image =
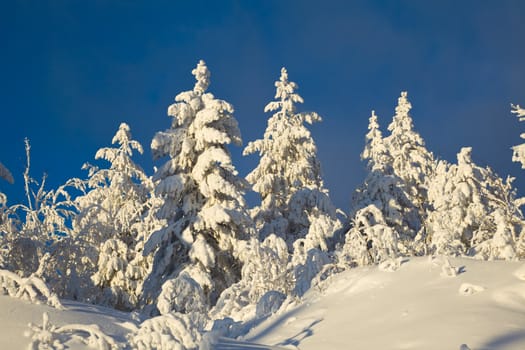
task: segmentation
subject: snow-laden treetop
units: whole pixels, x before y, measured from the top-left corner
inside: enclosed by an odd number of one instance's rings
[[[127,155],[132,156],[132,149],[137,150],[141,155],[143,152],[143,147],[138,141],[132,140],[131,135],[131,131],[129,125],[125,123],[121,123],[117,132],[114,136],[112,140],[112,144],[120,144],[121,148]]]
[[[193,91],[202,94],[206,91],[210,84],[210,73],[206,65],[206,63],[202,60],[200,60],[196,68],[192,70],[192,75],[194,75],[197,81],[194,87]]]
[[[378,118],[376,114],[375,115],[375,110],[372,110],[371,113],[371,115],[369,119],[369,124],[368,129],[371,130],[379,129]]]
[[[404,131],[412,131],[413,127],[412,119],[409,117],[409,113],[412,107],[411,103],[408,100],[406,91],[403,91],[398,99],[398,104],[395,109],[396,114],[393,119],[392,123],[390,124],[388,128],[393,134],[397,133],[401,133]]]
[[[141,168],[130,159],[133,155],[133,150],[135,150],[141,154],[143,153],[143,146],[137,141],[132,139],[131,133],[129,125],[125,123],[121,123],[118,130],[112,140],[112,144],[119,144],[118,148],[105,147],[100,149],[96,152],[95,159],[103,159],[111,163],[110,169],[122,172],[129,176],[142,179],[146,177]],[[91,167],[90,172],[90,176],[94,174],[98,169],[94,167]],[[87,163],[84,167],[90,168]],[[101,174],[106,173],[104,170]]]
[[[297,88],[297,83],[288,81],[288,74],[286,68],[283,67],[281,70],[280,80],[275,82],[276,92],[275,98],[279,101],[272,101],[265,107],[264,111],[267,112],[273,111],[281,108],[283,113],[286,115],[293,115],[296,109],[295,107],[295,103],[302,103],[304,102],[301,96],[295,93],[295,91]]]
[[[368,132],[365,137],[366,143],[365,147],[361,155],[361,159],[366,160],[364,159],[372,160],[377,153],[385,154],[386,150],[383,143],[382,134],[379,128],[378,118],[373,109],[369,120]],[[369,166],[370,170],[374,168],[378,159],[374,159]]]

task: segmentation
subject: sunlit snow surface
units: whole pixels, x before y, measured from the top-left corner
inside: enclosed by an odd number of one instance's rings
[[[302,305],[276,316],[253,329],[245,338],[249,341],[305,350],[312,349],[459,349],[464,344],[471,349],[525,349],[525,267],[524,263],[491,262],[463,259],[448,259],[458,274],[449,273],[449,265],[446,258],[427,258],[412,259],[401,264],[397,271],[392,272],[376,267],[367,267],[350,270],[335,276],[324,285],[308,293]]]
[[[264,321],[253,322],[254,326],[241,340],[223,338],[210,339],[212,349],[457,349],[525,349],[525,264],[521,262],[494,262],[438,257],[431,257],[407,259],[397,264],[352,269],[334,276],[308,292],[300,305],[286,307]],[[55,325],[76,324],[98,324],[101,330],[120,343],[125,343],[126,335],[134,330],[137,323],[130,315],[95,306],[63,301],[68,310],[62,311],[43,305],[36,305],[2,295],[0,299],[0,349],[26,349],[30,340],[24,336],[30,322],[41,326],[43,311],[48,312],[50,322]],[[83,349],[82,345],[77,342],[68,344],[71,349]]]
[[[38,305],[29,303],[29,302],[7,296],[0,296],[0,330],[1,334],[0,339],[0,349],[10,350],[27,349],[30,342],[30,338],[24,336],[30,329],[28,325],[30,323],[40,326],[42,325],[43,313],[47,312],[51,324],[59,326],[71,324],[81,324],[90,325],[95,324],[99,326],[100,330],[120,343],[126,343],[126,334],[136,329],[136,323],[132,318],[130,314],[119,312],[111,309],[64,300],[62,302],[66,310],[59,310],[46,305]],[[80,349],[89,349],[85,345],[78,341],[72,340],[67,343],[67,349],[73,350]]]

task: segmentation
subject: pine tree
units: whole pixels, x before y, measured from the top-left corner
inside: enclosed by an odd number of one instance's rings
[[[253,186],[253,189],[261,195],[261,204],[251,211],[262,240],[272,234],[285,238],[290,250],[297,239],[305,239],[310,248],[327,249],[327,240],[332,236],[334,227],[338,227],[335,208],[331,202],[321,176],[320,164],[316,154],[317,149],[309,131],[304,125],[322,121],[316,112],[296,113],[296,103],[303,103],[303,99],[295,92],[297,85],[289,80],[285,67],[281,71],[280,80],[275,83],[277,100],[269,103],[265,108],[265,112],[275,112],[269,119],[263,138],[249,143],[244,151],[244,155],[259,153],[261,158],[258,165],[246,178]],[[312,225],[316,220],[320,225]],[[309,227],[316,231],[309,231]]]
[[[208,306],[215,303],[221,291],[239,280],[241,267],[238,259],[237,240],[247,239],[253,233],[252,222],[247,212],[244,196],[248,184],[238,176],[227,147],[231,143],[241,146],[241,138],[237,122],[233,116],[233,107],[225,101],[217,99],[210,93],[206,92],[210,82],[210,74],[204,62],[200,61],[192,73],[197,80],[193,90],[181,93],[175,98],[176,102],[168,108],[168,115],[173,118],[171,127],[165,131],[156,133],[151,145],[155,159],[168,157],[167,161],[154,174],[156,193],[165,201],[157,213],[158,218],[166,221],[166,225],[152,234],[146,244],[144,254],[154,254],[153,270],[148,278],[144,293],[146,303],[155,301],[161,285],[172,279],[193,279],[203,291]],[[175,300],[171,299],[173,305],[166,307],[165,301],[162,308],[165,312],[179,309]],[[166,299],[164,294],[160,299]]]
[[[144,235],[141,231],[147,212],[152,184],[141,168],[132,161],[133,151],[143,154],[143,149],[139,142],[132,139],[129,125],[122,123],[112,140],[112,144],[118,144],[117,148],[105,147],[97,151],[94,159],[102,159],[110,163],[110,168],[100,169],[92,165],[85,164],[84,168],[90,170],[86,183],[88,190],[86,194],[75,198],[79,212],[74,223],[78,244],[84,245],[86,253],[84,257],[85,273],[89,274],[96,288],[96,302],[125,310],[130,310],[136,307],[143,280],[149,269],[150,260],[142,256],[141,247],[144,243]]]
[[[370,171],[379,170],[386,174],[388,174],[392,172],[391,156],[388,151],[384,142],[378,121],[378,117],[373,110],[369,119],[368,133],[365,136],[365,147],[361,155],[361,160],[367,160],[367,169]]]
[[[489,168],[480,167],[473,162],[471,156],[472,148],[462,148],[457,157],[459,163],[451,165],[441,161],[438,165],[435,176],[429,189],[429,198],[434,209],[429,215],[426,225],[431,243],[431,251],[436,253],[456,256],[467,255],[483,259],[506,259],[510,260],[523,255],[523,249],[520,245],[524,224],[523,216],[519,208],[520,200],[515,198],[515,191],[512,187],[512,177],[504,181]]]
[[[387,129],[392,133],[384,139],[385,144],[391,156],[393,175],[400,179],[404,190],[410,203],[403,204],[403,219],[406,225],[405,230],[399,233],[401,241],[409,242],[414,239],[419,232],[421,240],[424,238],[423,223],[429,209],[427,203],[427,195],[428,183],[434,171],[435,163],[432,153],[427,150],[423,138],[413,128],[413,121],[409,113],[412,107],[407,98],[407,92],[402,92],[398,100],[398,104],[395,110],[395,114],[391,123]]]
[[[379,128],[376,114],[373,110],[368,125],[369,132],[365,135],[365,147],[361,155],[361,159],[367,162],[368,173],[363,183],[355,192],[352,197],[352,203],[350,215],[352,219],[350,231],[346,235],[346,242],[344,246],[344,260],[349,261],[351,265],[356,264],[375,263],[382,259],[373,256],[367,257],[375,239],[378,245],[382,245],[382,238],[369,232],[385,232],[388,236],[392,233],[383,230],[383,226],[391,228],[394,238],[383,238],[395,242],[403,233],[411,231],[405,217],[413,215],[415,208],[409,199],[409,195],[405,190],[403,180],[394,173],[393,158]],[[389,249],[393,253],[397,253],[397,249]],[[379,224],[376,230],[372,227]]]
[[[470,192],[468,185],[463,180],[458,178],[458,166],[454,164],[450,164],[446,161],[440,160],[437,165],[435,173],[432,179],[428,190],[429,202],[433,208],[426,220],[425,225],[430,243],[430,252],[433,253],[455,256],[461,255],[466,252],[466,246],[462,241],[462,232],[466,223],[464,220],[466,216],[466,208],[468,205],[468,196],[464,195]],[[458,155],[458,158],[464,159],[464,157]],[[461,151],[466,152],[467,148]]]

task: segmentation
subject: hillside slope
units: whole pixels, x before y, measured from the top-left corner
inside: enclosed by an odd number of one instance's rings
[[[103,333],[111,337],[118,343],[122,343],[126,341],[125,335],[136,328],[136,323],[128,314],[97,306],[62,300],[65,310],[59,310],[46,305],[33,304],[29,302],[7,296],[0,296],[0,334],[0,349],[12,350],[27,349],[31,341],[30,337],[24,335],[30,331],[29,323],[42,327],[43,321],[43,314],[47,312],[50,325],[60,326],[77,324],[84,325],[97,325]],[[69,350],[84,349],[89,348],[77,339],[75,339],[75,335],[87,336],[86,332],[79,331],[75,332],[67,332],[59,337],[67,344]]]
[[[509,349],[525,349],[525,266],[522,262],[484,261],[438,257],[431,258],[425,257],[385,263],[379,266],[352,269],[331,277],[308,292],[300,303],[286,307],[264,321],[251,321],[255,326],[241,339],[218,338],[210,344],[213,349],[425,349]],[[67,301],[62,301],[67,310],[59,310],[43,305],[38,305],[5,296],[0,296],[0,349],[26,349],[31,340],[23,335],[30,330],[28,323],[42,325],[42,314],[47,311],[50,324],[58,326],[74,324],[97,324],[102,332],[112,337],[117,343],[124,344],[128,333],[136,329],[137,323],[131,315],[100,307]],[[65,336],[61,339],[72,349],[86,349],[74,336]],[[76,335],[87,335],[81,331]]]
[[[354,269],[335,276],[307,294],[304,303],[277,316],[252,330],[244,339],[254,342],[302,349],[450,349],[484,349],[525,349],[525,264],[496,261],[489,262],[465,259],[427,258],[406,259],[400,266],[387,265]]]

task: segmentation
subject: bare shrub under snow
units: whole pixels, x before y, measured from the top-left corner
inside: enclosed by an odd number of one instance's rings
[[[29,324],[30,330],[24,334],[32,339],[28,349],[33,350],[46,350],[55,349],[59,350],[68,348],[65,344],[70,341],[78,341],[98,350],[116,350],[124,348],[112,338],[103,333],[97,325],[70,324],[58,327],[50,323],[48,314],[44,312],[42,326]]]
[[[64,307],[61,303],[56,294],[51,292],[43,280],[35,276],[31,276],[26,278],[21,277],[12,272],[5,270],[0,270],[0,291],[10,296],[30,301],[34,303],[40,303],[43,301],[47,304],[58,309],[64,309]]]
[[[178,313],[173,313],[151,318],[142,323],[139,329],[136,333],[132,334],[129,340],[131,346],[135,349],[141,350],[158,349],[187,350],[185,349],[198,349],[201,338],[202,337],[187,315]]]

